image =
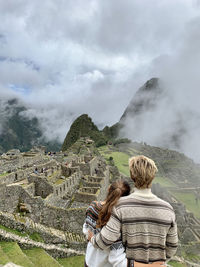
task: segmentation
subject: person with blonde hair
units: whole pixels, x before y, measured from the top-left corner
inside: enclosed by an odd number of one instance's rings
[[[143,267],[148,265],[152,266],[166,266],[166,260],[170,259],[176,252],[178,243],[177,230],[177,225],[175,219],[175,214],[171,205],[167,202],[159,198],[151,192],[152,182],[157,171],[158,171],[154,161],[147,157],[141,155],[129,159],[129,166],[131,179],[133,180],[135,188],[133,193],[123,198],[119,199],[117,205],[113,207],[112,213],[109,220],[106,225],[102,228],[101,232],[94,236],[90,232],[89,239],[93,245],[98,248],[105,249],[109,248],[112,244],[122,236],[122,241],[126,249],[126,254],[128,261],[128,266],[132,267],[134,266]]]

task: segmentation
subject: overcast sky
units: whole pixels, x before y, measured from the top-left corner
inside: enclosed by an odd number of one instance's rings
[[[200,24],[200,1],[190,0],[69,0],[33,0],[0,0],[0,98],[11,98],[16,96],[24,101],[28,108],[26,116],[37,116],[40,120],[45,135],[50,139],[56,138],[62,142],[72,121],[79,115],[87,112],[99,126],[111,125],[117,122],[136,91],[141,86],[152,77],[160,77],[165,84],[176,106],[185,111],[189,107],[195,114],[199,114]],[[192,155],[194,144],[184,151]],[[170,112],[168,119],[170,121],[173,116]],[[197,127],[190,134],[197,133]]]

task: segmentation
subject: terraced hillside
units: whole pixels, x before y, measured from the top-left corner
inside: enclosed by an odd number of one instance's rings
[[[1,241],[0,244],[0,264],[5,264],[9,262],[12,262],[18,265],[25,267],[40,267],[38,266],[46,267],[50,267],[50,266],[54,267],[65,266],[63,267],[83,266],[84,262],[84,256],[70,257],[69,258],[55,259],[52,257],[44,250],[40,248],[22,249],[20,247],[16,242],[9,242]]]
[[[57,267],[61,266],[66,267],[74,267],[83,266],[84,264],[84,256],[76,256],[67,258],[63,258],[55,259],[48,254],[42,249],[38,248],[26,249],[21,249],[17,243],[13,242],[0,242],[0,264],[5,264],[9,262],[12,262],[18,265],[25,267]],[[175,261],[171,261],[170,266],[176,267],[183,266],[187,266],[183,263],[182,263]]]

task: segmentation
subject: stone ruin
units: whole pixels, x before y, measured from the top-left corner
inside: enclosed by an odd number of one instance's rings
[[[108,166],[103,158],[91,153],[76,155],[71,152],[67,154],[63,152],[51,153],[45,153],[45,148],[35,148],[30,151],[22,153],[18,150],[12,150],[0,156],[0,195],[1,199],[0,206],[0,224],[13,228],[18,229],[18,228],[28,230],[30,224],[34,225],[38,224],[48,228],[56,229],[64,232],[66,237],[65,241],[72,247],[76,245],[80,248],[86,245],[85,239],[82,233],[82,227],[85,217],[85,212],[89,203],[94,200],[103,200],[106,194],[110,179],[111,174]],[[45,242],[52,242],[52,237],[49,235]],[[89,140],[86,144],[93,144]],[[41,234],[46,237],[46,233],[39,233]]]

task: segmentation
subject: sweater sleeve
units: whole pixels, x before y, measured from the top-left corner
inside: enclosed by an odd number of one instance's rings
[[[115,242],[120,238],[121,234],[121,222],[119,214],[117,212],[115,207],[114,207],[110,218],[106,225],[102,228],[101,232],[97,234],[98,235],[92,237],[91,241],[94,247],[98,248],[103,249],[103,250],[108,248]]]
[[[177,226],[176,222],[175,221],[173,222],[172,223],[166,238],[166,256],[168,259],[172,257],[174,255],[175,255],[178,245],[178,241]]]

